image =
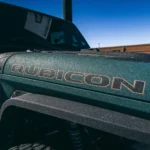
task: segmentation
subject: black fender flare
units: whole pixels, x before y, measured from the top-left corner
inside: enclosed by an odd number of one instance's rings
[[[11,98],[4,103],[1,108],[0,113],[0,120],[2,119],[4,111],[8,108],[8,107],[13,106],[30,110],[48,115],[80,124],[86,126],[103,131],[117,135],[123,137],[141,142],[150,144],[150,121],[118,112],[94,106],[81,103],[64,99],[48,96],[28,93],[14,98]]]

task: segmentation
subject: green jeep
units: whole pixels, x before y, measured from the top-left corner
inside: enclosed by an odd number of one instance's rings
[[[0,96],[0,150],[94,150],[148,150],[150,142],[150,55],[146,54],[110,52],[91,51],[89,45],[74,24],[64,20],[39,12],[3,3],[0,3],[0,16],[1,20],[0,25]]]

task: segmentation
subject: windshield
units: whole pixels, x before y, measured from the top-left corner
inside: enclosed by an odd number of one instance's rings
[[[15,6],[10,5],[3,3],[1,4],[0,5],[0,19],[2,20],[0,26],[0,49],[2,46],[2,49],[7,47],[12,49],[12,47],[17,47],[27,49],[34,49],[55,50],[64,50],[71,51],[85,49],[89,48],[89,46],[84,38],[77,28],[76,29],[75,25],[67,21],[48,15],[38,12]]]
[[[50,44],[56,47],[60,47],[66,49],[71,49],[78,50],[82,49],[89,48],[89,46],[88,44],[82,35],[79,31],[73,24],[66,21],[65,21],[58,19],[52,19],[52,22],[49,35],[48,38],[49,44]]]

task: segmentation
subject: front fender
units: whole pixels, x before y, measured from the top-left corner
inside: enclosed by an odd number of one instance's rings
[[[86,126],[103,131],[114,134],[119,136],[124,137],[141,142],[150,144],[150,121],[136,117],[106,109],[105,109],[98,107],[80,103],[79,102],[71,101],[54,97],[28,93],[28,94],[23,95],[18,97],[12,98],[8,100],[2,105],[0,113],[0,120],[2,120],[3,115],[8,107],[12,106],[26,109],[30,110],[51,116],[70,121]]]

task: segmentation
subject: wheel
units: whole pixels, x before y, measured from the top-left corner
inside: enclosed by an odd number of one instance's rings
[[[30,143],[26,143],[28,144],[22,144],[18,146],[14,146],[14,147],[7,149],[10,150],[56,150],[54,149],[49,146],[45,144],[39,143],[32,143],[34,144]]]

